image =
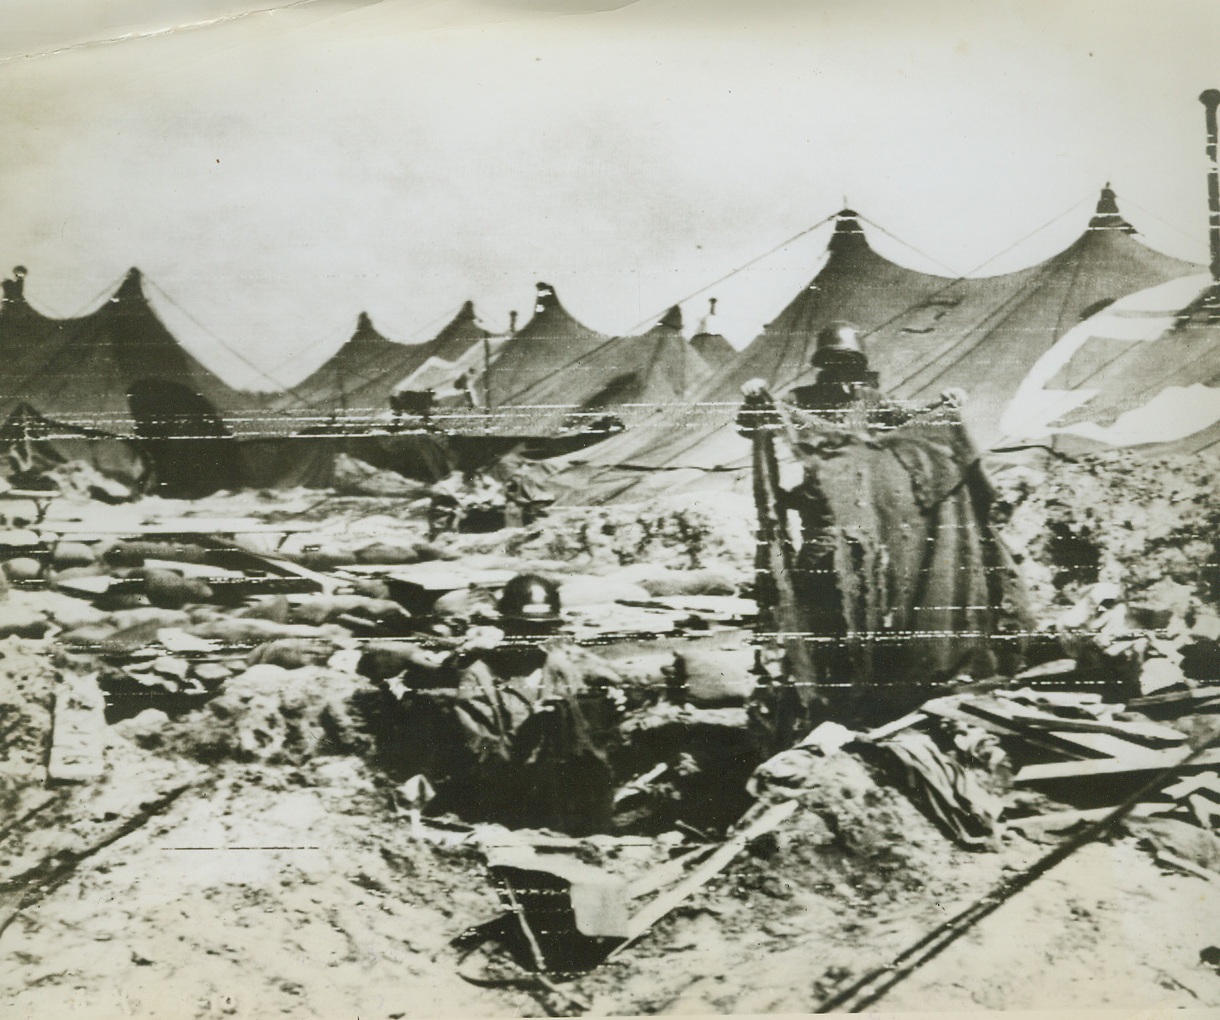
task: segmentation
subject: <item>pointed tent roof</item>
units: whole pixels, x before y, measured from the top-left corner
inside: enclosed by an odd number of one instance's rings
[[[133,427],[127,396],[135,381],[155,379],[181,385],[200,395],[220,413],[240,416],[260,403],[260,396],[232,389],[182,347],[163,324],[145,295],[141,271],[131,268],[116,291],[98,308],[80,317],[60,319],[45,316],[29,304],[24,293],[25,271],[19,267],[11,280],[4,281],[4,300],[0,308],[0,351],[4,351],[4,364],[0,371],[0,414],[9,415],[21,402],[29,405],[46,417],[105,430],[127,432]]]
[[[451,361],[459,359],[475,344],[494,335],[479,325],[472,301],[467,300],[452,320],[430,341],[422,346],[420,353],[424,356],[420,359],[419,364],[430,357]]]
[[[417,364],[417,348],[389,340],[377,330],[367,312],[359,314],[354,332],[333,355],[300,383],[288,389],[283,405],[289,408],[359,409],[378,410],[388,406],[388,396],[397,382]]]
[[[503,347],[490,372],[490,387],[491,403],[495,406],[518,406],[529,402],[524,395],[553,376],[568,377],[571,369],[611,339],[583,325],[564,308],[551,285],[540,281],[536,286],[536,299],[533,316]]]
[[[602,342],[582,357],[572,358],[562,371],[552,373],[518,395],[514,405],[539,409],[531,414],[531,427],[558,428],[558,422],[551,419],[582,410],[612,410],[622,419],[637,418],[656,408],[668,406],[699,388],[711,375],[710,367],[684,337],[681,308],[675,305],[647,333],[618,337]],[[491,369],[495,380],[499,361]]]
[[[646,480],[639,468],[747,471],[749,450],[736,434],[733,421],[742,383],[753,378],[766,379],[775,393],[813,378],[809,366],[820,328],[835,320],[850,320],[863,328],[872,366],[880,372],[882,388],[897,397],[927,399],[952,386],[964,387],[970,397],[964,412],[979,442],[985,445],[997,438],[1001,413],[1034,363],[1068,330],[1102,304],[1135,290],[1189,273],[1198,268],[1149,249],[1134,237],[1134,229],[1119,215],[1113,190],[1105,187],[1086,231],[1067,249],[1034,267],[996,277],[952,279],[921,273],[896,264],[872,249],[855,212],[847,208],[839,214],[823,268],[746,349],[720,370],[694,398],[701,408],[702,429],[677,429],[660,420],[613,439],[586,455],[582,476],[603,475],[607,495],[620,494]],[[627,477],[616,477],[619,464],[633,466]],[[721,414],[708,414],[707,404],[721,403]],[[580,482],[587,496],[590,482],[585,477]]]
[[[478,326],[472,302],[466,301],[455,317],[432,339],[424,343],[405,344],[389,340],[377,330],[367,312],[361,312],[353,334],[333,356],[303,381],[290,389],[288,399],[283,402],[289,409],[302,407],[337,410],[380,412],[389,408],[389,397],[405,378],[432,357],[455,361],[474,344],[492,334]]]
[[[1114,191],[1107,184],[1102,190],[1094,215],[1083,233],[1063,251],[1030,270],[1024,284],[984,320],[918,362],[905,366],[901,377],[889,377],[887,386],[898,397],[928,398],[948,387],[962,387],[970,394],[970,419],[978,440],[986,445],[999,437],[999,421],[1007,405],[1037,360],[1078,323],[1126,295],[1198,272],[1199,266],[1156,252],[1141,241],[1135,228],[1121,216]]]

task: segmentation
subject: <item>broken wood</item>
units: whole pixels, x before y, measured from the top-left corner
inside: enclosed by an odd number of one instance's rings
[[[1199,767],[1220,764],[1220,749],[1213,748],[1192,758],[1190,752],[1176,751],[1151,752],[1142,756],[1125,759],[1111,758],[1048,763],[1025,766],[1014,777],[1015,784],[1069,778],[1083,778],[1101,775],[1137,772],[1172,768],[1189,762],[1189,767]]]
[[[961,708],[973,715],[987,718],[1013,728],[1022,733],[1028,729],[1040,731],[1071,731],[1105,733],[1125,738],[1138,743],[1158,747],[1180,745],[1187,738],[1179,731],[1151,722],[1129,722],[1091,718],[1071,718],[1020,706],[994,699],[962,701]]]
[[[1165,850],[1157,850],[1156,859],[1213,883],[1220,882],[1220,875],[1213,872]]]
[[[1142,696],[1130,699],[1127,703],[1128,707],[1137,708],[1177,703],[1208,702],[1220,700],[1220,686],[1207,687]]]
[[[1092,757],[1116,758],[1137,756],[1141,754],[1156,754],[1153,750],[1130,742],[1120,737],[1105,733],[1054,730],[1050,732],[1054,738],[1088,753]]]
[[[1108,831],[1123,820],[1136,806],[1145,801],[1178,769],[1197,764],[1207,764],[1216,749],[1213,742],[1172,762],[1162,771],[1145,782],[1116,807],[1107,810],[1104,816],[1062,842],[1030,867],[1007,878],[985,895],[914,942],[884,965],[870,972],[818,1004],[815,1012],[862,1012],[882,998],[887,992],[966,933],[1016,895],[1046,874],[1080,848]]]
[[[1177,800],[1189,794],[1204,790],[1220,794],[1220,777],[1214,773],[1203,773],[1198,775],[1187,777],[1172,786],[1166,788],[1162,791],[1164,795],[1172,799]]]
[[[1057,755],[1092,756],[1077,745],[1058,740],[1053,732],[1048,731],[1035,734],[995,720],[965,713],[950,699],[935,699],[921,706],[921,711],[939,718],[984,730],[997,736],[1016,738],[1030,745]]]
[[[715,848],[715,844],[707,844],[693,849],[673,859],[651,869],[627,886],[626,893],[628,899],[637,899],[650,894],[666,886],[682,877],[691,865],[700,859],[708,856]]]
[[[628,923],[628,938],[609,954],[608,959],[615,957],[642,936],[659,920],[722,872],[751,841],[774,829],[797,810],[798,804],[792,799],[771,806],[743,830],[729,839],[713,852],[710,857],[685,879],[647,904]]]
[[[505,880],[504,885],[510,904],[510,911],[515,915],[522,933],[529,947],[535,966],[535,972],[531,976],[547,991],[555,995],[567,1004],[580,1012],[591,1010],[591,1004],[580,996],[559,987],[546,977],[547,966],[540,944],[526,918],[524,909],[517,898],[511,883]]]
[[[103,774],[105,765],[103,753],[105,728],[104,698],[97,682],[97,673],[84,676],[67,674],[56,688],[51,747],[47,768],[48,779],[58,782],[83,782],[98,778]]]

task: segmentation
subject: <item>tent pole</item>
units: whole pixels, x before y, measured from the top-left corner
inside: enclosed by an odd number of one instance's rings
[[[491,365],[490,338],[483,337],[484,371],[485,401],[488,410],[492,409],[491,376]]]
[[[1208,175],[1210,270],[1213,280],[1220,282],[1220,168],[1217,157],[1218,134],[1217,121],[1217,109],[1220,105],[1220,90],[1210,89],[1203,92],[1199,98],[1206,110]]]

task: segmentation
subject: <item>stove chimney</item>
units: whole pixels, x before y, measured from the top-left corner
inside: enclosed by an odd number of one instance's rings
[[[1217,148],[1218,142],[1217,109],[1220,105],[1220,90],[1210,89],[1203,92],[1199,98],[1206,111],[1208,174],[1210,269],[1213,280],[1220,283],[1220,167],[1218,163]]]

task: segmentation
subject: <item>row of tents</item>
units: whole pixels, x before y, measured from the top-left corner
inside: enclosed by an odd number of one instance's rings
[[[642,335],[610,337],[585,326],[564,307],[552,287],[539,283],[534,313],[521,329],[497,336],[480,326],[470,302],[429,342],[407,345],[387,339],[363,313],[349,341],[297,386],[271,393],[233,389],[182,347],[159,318],[135,269],[100,307],[78,318],[44,316],[25,299],[23,268],[4,282],[0,318],[0,439],[72,443],[115,461],[115,444],[154,469],[164,492],[190,495],[233,486],[328,485],[340,453],[426,481],[485,462],[511,449],[554,459],[581,499],[634,498],[682,487],[719,488],[746,484],[749,448],[732,427],[742,383],[760,377],[776,392],[808,382],[816,335],[828,323],[847,319],[861,328],[884,389],[895,397],[928,401],[950,386],[967,391],[966,419],[980,445],[1109,444],[1201,449],[1220,436],[1220,333],[1211,299],[1214,282],[1202,267],[1161,254],[1142,243],[1107,185],[1084,231],[1064,250],[1029,268],[993,277],[947,278],[911,270],[876,252],[852,209],[837,214],[826,258],[814,277],[740,353],[704,323],[689,340],[677,305]],[[1169,429],[1156,408],[1184,408],[1191,410]],[[401,395],[427,394],[424,404],[401,404]],[[393,407],[412,406],[416,414],[396,416]]]

